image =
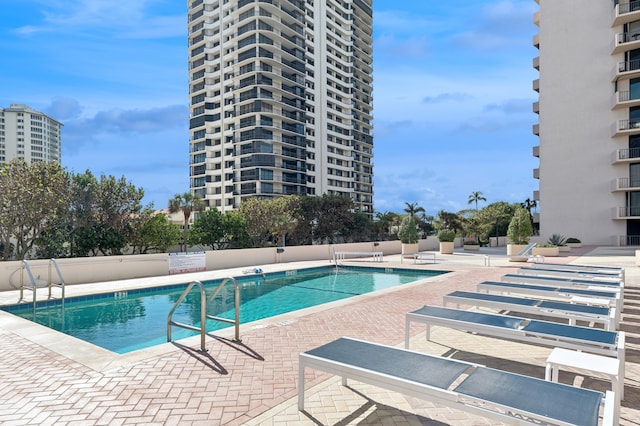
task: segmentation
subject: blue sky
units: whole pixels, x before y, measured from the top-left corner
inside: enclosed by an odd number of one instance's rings
[[[533,0],[418,1],[374,0],[374,162],[375,184],[374,207],[376,211],[402,211],[405,202],[417,202],[433,215],[442,209],[453,212],[469,207],[467,201],[470,193],[480,190],[488,201],[523,202],[538,186],[531,172],[538,163],[531,153],[538,140],[530,131],[537,118],[531,108],[538,95],[530,89],[537,73],[532,67],[532,58],[537,55],[531,40],[536,31],[532,15],[538,8]],[[109,0],[1,0],[0,38],[0,107],[15,103],[26,104],[63,122],[63,166],[77,173],[90,169],[94,174],[122,175],[145,191],[145,203],[153,202],[156,208],[163,208],[174,194],[188,191],[188,96],[186,2],[173,0],[139,0],[126,2]]]

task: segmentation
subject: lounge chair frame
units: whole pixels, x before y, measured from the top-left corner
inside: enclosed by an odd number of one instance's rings
[[[594,290],[572,287],[546,286],[535,284],[527,284],[503,282],[491,281],[484,281],[477,285],[477,292],[497,292],[501,294],[513,294],[534,297],[547,298],[572,302],[579,302],[596,304],[600,303],[615,308],[618,313],[622,312],[622,307],[620,293],[615,291]]]
[[[512,311],[526,314],[539,315],[555,318],[568,320],[570,325],[575,325],[577,320],[602,324],[606,330],[617,330],[619,322],[616,309],[602,306],[594,306],[556,301],[510,296],[497,295],[462,291],[456,291],[443,296],[443,305],[455,304],[458,309],[462,305],[491,308],[503,311]]]
[[[623,277],[619,274],[602,273],[598,272],[590,271],[565,270],[559,269],[525,266],[516,271],[517,274],[533,276],[546,276],[562,278],[576,278],[578,279],[620,282],[623,281]]]
[[[299,377],[298,410],[304,411],[305,369],[310,368],[341,376],[343,386],[350,379],[422,399],[509,424],[528,425],[535,423],[562,425],[581,423],[598,424],[598,409],[604,405],[603,425],[615,425],[618,411],[615,406],[615,394],[608,390],[604,397],[598,392],[493,369],[476,364],[416,352],[404,349],[344,337],[299,355]],[[516,403],[506,405],[509,395],[495,384],[488,389],[484,381],[481,386],[488,391],[475,393],[473,381],[477,382],[486,375],[502,379],[492,383],[503,382],[517,383],[521,389],[540,388],[551,396],[549,405],[545,405],[533,400],[515,398]],[[374,362],[362,362],[362,351],[369,355],[376,354]],[[414,378],[408,368],[418,365],[423,371]],[[565,419],[549,417],[548,411],[560,413]],[[566,406],[580,414],[566,414]],[[401,374],[395,374],[399,369],[404,370]],[[578,419],[582,414],[586,418]],[[533,409],[537,412],[527,411]]]
[[[432,326],[439,326],[467,332],[476,333],[491,337],[547,346],[565,348],[618,358],[623,366],[625,361],[625,331],[609,331],[549,322],[505,315],[484,313],[450,308],[426,305],[422,308],[406,314],[405,323],[405,348],[409,350],[411,322],[416,322],[426,325],[426,339],[430,341],[430,331]]]

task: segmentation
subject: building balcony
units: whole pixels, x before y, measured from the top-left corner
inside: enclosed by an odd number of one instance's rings
[[[533,178],[535,179],[539,179],[539,168],[534,168],[533,171]]]
[[[614,207],[613,215],[613,219],[617,220],[636,219],[640,219],[640,207],[630,207]]]
[[[626,90],[624,91],[618,91],[614,93],[612,100],[612,109],[628,108],[638,106],[640,105],[640,94],[638,90],[630,91]]]
[[[539,34],[534,34],[532,42],[533,42],[533,46],[539,49]]]
[[[640,20],[640,0],[633,0],[626,3],[616,4],[614,10],[614,16],[612,24],[612,28],[613,27],[619,26],[633,21]]]
[[[538,213],[533,213],[532,218],[533,216],[533,221],[534,223],[538,223],[539,225],[540,221],[540,214]]]
[[[534,124],[532,127],[532,133],[537,136],[539,136],[539,124]]]
[[[540,200],[540,192],[539,190],[535,190],[534,192],[533,190],[533,200],[538,201]]]
[[[640,134],[640,120],[635,119],[633,120],[623,119],[625,120],[619,120],[615,123],[613,127],[612,136],[631,135]]]
[[[620,178],[616,178],[612,183],[612,192],[627,191],[636,191],[640,190],[640,179]]]
[[[622,148],[624,149],[619,149],[613,152],[612,163],[615,164],[623,164],[632,162],[636,162],[640,161],[640,148]]]
[[[535,101],[537,102],[533,102],[532,107],[532,111],[537,114],[539,113],[539,101]]]
[[[621,53],[627,51],[636,49],[640,47],[640,32],[635,31],[631,32],[619,33],[615,35],[612,48],[612,54],[616,54]]]
[[[532,89],[537,92],[539,93],[539,83],[540,83],[539,79],[534,79],[532,83]]]
[[[616,67],[613,71],[611,76],[613,81],[624,78],[626,79],[635,78],[640,76],[640,60],[635,60],[618,62]]]
[[[540,60],[539,56],[537,56],[533,58],[533,68],[537,70],[539,70],[539,64]]]
[[[535,12],[533,16],[533,23],[537,26],[539,27],[540,25],[540,12],[538,11],[539,12]]]
[[[533,148],[532,146],[532,151],[533,157],[539,158],[539,146],[534,146]]]

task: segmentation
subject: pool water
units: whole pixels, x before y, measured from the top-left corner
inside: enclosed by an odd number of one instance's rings
[[[39,304],[35,311],[31,304],[16,305],[1,308],[14,314],[120,354],[152,346],[166,342],[167,326],[167,315],[185,288],[186,284],[140,290],[122,291],[88,297],[67,298],[63,306],[57,301]],[[366,293],[400,285],[444,273],[443,271],[420,271],[404,269],[354,268],[338,268],[329,267],[270,274],[237,278],[241,291],[240,323],[245,323]],[[200,292],[194,287],[173,314],[173,321],[200,326]],[[207,304],[207,314],[225,318],[233,319],[235,314],[234,284],[228,283],[220,293]],[[198,334],[193,331],[177,327],[172,327],[172,341]],[[211,332],[232,325],[207,319],[207,331]],[[219,280],[203,282],[209,296],[219,284]]]

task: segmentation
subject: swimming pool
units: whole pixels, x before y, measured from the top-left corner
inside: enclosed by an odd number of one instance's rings
[[[166,342],[167,314],[188,284],[173,285],[70,298],[66,299],[63,306],[60,300],[39,302],[35,311],[32,304],[4,306],[0,308],[13,314],[78,338],[120,354],[134,351]],[[342,267],[323,267],[266,274],[237,277],[241,290],[240,322],[245,323],[362,294],[396,286],[438,275],[447,271],[430,271],[389,268]],[[174,321],[190,324],[199,325],[200,313],[200,293],[193,289],[173,314]],[[207,304],[207,312],[216,316],[230,319],[234,317],[234,292],[232,284],[227,284],[217,297]],[[190,330],[174,327],[172,331],[172,341],[198,334]],[[231,325],[214,321],[207,321],[207,331],[214,331]],[[220,283],[220,279],[203,282],[209,295]]]

